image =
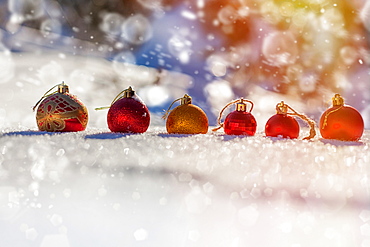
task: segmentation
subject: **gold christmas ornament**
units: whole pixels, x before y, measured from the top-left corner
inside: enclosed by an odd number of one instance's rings
[[[204,134],[208,132],[208,119],[206,115],[203,110],[199,107],[192,104],[192,99],[189,95],[185,94],[182,98],[175,100],[170,106],[163,117],[165,120],[167,117],[166,126],[167,132],[171,134]],[[179,100],[181,100],[181,104],[172,110],[170,110],[173,104]]]
[[[85,130],[88,120],[88,112],[85,106],[76,96],[69,94],[69,87],[63,82],[55,86],[46,92],[33,108],[34,112],[37,106],[38,106],[36,113],[36,119],[37,125],[40,131],[57,132],[72,132]],[[57,87],[57,91],[50,93],[55,87]]]

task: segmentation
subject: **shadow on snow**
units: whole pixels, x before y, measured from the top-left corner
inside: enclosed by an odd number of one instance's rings
[[[104,133],[100,133],[87,135],[86,134],[85,139],[109,139],[116,139],[132,135],[135,135],[135,133],[124,133],[110,132],[106,132]]]
[[[30,130],[26,131],[16,131],[5,133],[4,132],[3,136],[19,136],[17,135],[24,136],[32,136],[49,135],[57,135],[63,133],[61,132],[55,132],[39,131],[35,131]]]

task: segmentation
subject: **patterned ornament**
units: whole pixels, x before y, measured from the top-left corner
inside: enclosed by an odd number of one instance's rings
[[[38,105],[36,113],[36,117],[37,125],[40,131],[57,132],[71,132],[82,131],[86,128],[88,121],[88,112],[86,108],[82,102],[78,100],[76,96],[69,94],[69,87],[63,82],[55,86],[44,94],[44,95],[36,104],[33,108],[34,111]],[[57,91],[49,94],[55,87],[58,87]]]
[[[364,129],[364,122],[362,117],[360,113],[354,108],[350,106],[344,104],[344,100],[339,94],[335,94],[335,95],[332,99],[333,106],[327,109],[322,115],[320,119],[320,132],[323,138],[328,139],[335,139],[345,141],[358,141],[361,137],[363,133]]]
[[[142,133],[146,132],[149,126],[150,122],[150,114],[148,109],[141,99],[138,97],[130,85],[129,88],[119,93],[113,101],[110,107],[95,108],[96,110],[109,108],[107,116],[107,123],[109,128],[112,132],[131,133]]]
[[[315,122],[304,115],[297,112],[292,108],[286,104],[282,101],[282,102],[277,104],[276,107],[277,114],[273,115],[267,122],[265,126],[265,132],[266,136],[272,137],[276,137],[281,136],[284,138],[289,138],[294,139],[298,137],[300,129],[299,125],[296,119],[291,116],[298,116],[309,124],[310,128],[310,135],[303,139],[312,139],[316,135],[315,126]],[[288,112],[289,109],[293,112]]]
[[[206,115],[202,109],[197,106],[192,104],[192,99],[189,95],[185,94],[182,98],[175,100],[170,106],[163,117],[165,120],[167,117],[166,126],[167,132],[171,134],[204,134],[208,132],[208,119]],[[181,100],[181,104],[172,110],[170,111],[173,104],[179,100]]]
[[[257,125],[256,119],[254,117],[251,113],[254,105],[252,101],[241,98],[241,99],[236,100],[229,103],[222,109],[219,115],[218,120],[219,127],[212,130],[215,131],[223,127],[226,134],[231,135],[244,135],[251,136],[255,135],[256,131]],[[228,114],[225,119],[224,123],[221,123],[221,120],[223,112],[227,107],[236,103],[236,110]],[[247,105],[243,102],[247,102],[251,104],[251,109],[247,112]]]

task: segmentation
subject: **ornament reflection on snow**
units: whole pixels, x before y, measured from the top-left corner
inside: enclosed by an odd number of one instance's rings
[[[304,140],[308,140],[313,138],[316,134],[315,127],[315,122],[304,115],[297,112],[292,108],[286,104],[282,101],[276,105],[277,114],[273,115],[267,122],[265,126],[265,132],[266,136],[272,137],[276,137],[280,136],[284,138],[289,138],[294,139],[298,137],[300,129],[299,125],[297,121],[293,116],[298,116],[309,124],[310,128],[310,132],[309,136],[305,137]],[[289,109],[292,112],[288,112]]]
[[[219,127],[212,130],[215,131],[223,127],[226,134],[231,135],[246,135],[251,136],[255,135],[256,131],[257,125],[256,119],[254,117],[251,113],[254,105],[252,101],[241,98],[228,103],[220,112],[218,120]],[[233,111],[226,116],[224,123],[221,123],[222,114],[227,107],[236,103],[236,110]],[[245,102],[251,103],[251,107],[249,111],[247,111],[247,106]]]
[[[69,87],[63,82],[55,86],[45,93],[42,97],[36,104],[33,108],[34,112],[37,106],[36,117],[37,125],[40,131],[57,132],[71,132],[82,131],[86,128],[88,121],[88,111],[84,105],[76,96],[69,94]],[[55,87],[57,87],[57,91],[50,93]]]
[[[109,108],[107,116],[107,123],[109,128],[112,132],[131,133],[144,133],[148,129],[150,122],[150,115],[149,111],[147,107],[143,102],[136,94],[134,90],[130,87],[124,90],[118,94],[112,102],[110,107],[106,107],[96,108],[96,110],[106,109]]]
[[[332,99],[332,107],[328,108],[322,115],[320,119],[320,132],[323,138],[328,139],[335,139],[343,141],[358,141],[361,137],[363,133],[364,129],[364,122],[362,117],[360,113],[354,108],[350,106],[344,104],[344,100],[339,94],[335,94],[335,95]]]
[[[192,98],[186,94],[181,98],[174,100],[164,115],[162,119],[167,119],[166,124],[166,128],[168,133],[173,134],[206,134],[208,131],[208,119],[205,113],[201,108],[197,106],[192,104]],[[172,106],[175,102],[181,100],[180,105],[172,110],[170,110]]]

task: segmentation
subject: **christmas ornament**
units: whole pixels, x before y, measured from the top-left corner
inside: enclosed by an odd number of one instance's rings
[[[229,103],[222,109],[219,115],[218,120],[219,127],[212,130],[215,131],[223,127],[226,134],[231,135],[244,135],[253,136],[256,131],[257,123],[254,117],[251,113],[254,106],[253,102],[242,98],[237,100],[236,100]],[[225,119],[224,123],[221,123],[222,114],[227,107],[236,103],[236,110],[228,114]],[[251,109],[247,112],[247,105],[243,102],[247,102],[251,104]]]
[[[96,110],[106,109],[109,108],[107,116],[107,123],[109,128],[112,132],[133,133],[144,133],[148,129],[150,122],[150,114],[148,109],[141,99],[138,97],[130,85],[128,89],[124,90],[118,94],[112,102],[110,107],[106,107],[96,108]]]
[[[298,116],[309,124],[310,128],[310,132],[309,136],[305,137],[304,140],[308,140],[313,138],[316,134],[315,127],[315,122],[304,115],[297,112],[283,101],[282,101],[276,105],[277,114],[273,115],[267,122],[265,126],[265,132],[266,136],[274,137],[281,136],[285,138],[289,138],[293,139],[298,137],[300,129],[299,125],[296,119],[291,116]],[[293,112],[288,112],[289,109]]]
[[[327,109],[322,115],[320,119],[320,132],[323,138],[328,139],[335,139],[345,141],[358,141],[361,137],[363,133],[364,129],[364,122],[362,117],[360,113],[354,108],[350,106],[344,104],[344,100],[339,94],[335,94],[335,95],[332,99],[333,106]]]
[[[202,109],[197,106],[192,104],[192,98],[186,94],[181,98],[174,100],[163,117],[165,120],[167,117],[166,126],[167,132],[171,134],[204,134],[208,132],[208,119],[206,115]],[[170,111],[173,104],[181,99],[180,105]]]
[[[55,86],[46,92],[33,108],[34,112],[37,106],[38,106],[36,113],[36,119],[39,130],[43,131],[54,132],[70,132],[81,131],[85,130],[88,120],[88,112],[86,108],[82,102],[78,100],[76,96],[69,94],[69,87],[63,82]],[[57,87],[57,91],[50,93],[50,92]]]

